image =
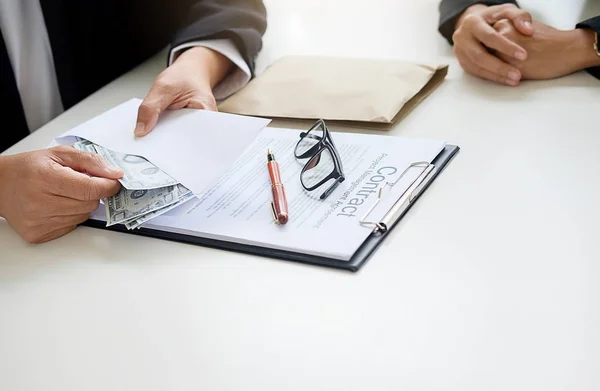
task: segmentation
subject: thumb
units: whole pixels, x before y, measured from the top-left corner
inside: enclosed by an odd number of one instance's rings
[[[526,15],[520,16],[512,20],[517,30],[524,35],[526,35],[530,36],[534,34],[534,30],[531,16],[528,12],[524,14]]]
[[[140,137],[144,136],[151,132],[156,125],[160,114],[169,107],[174,99],[174,95],[172,87],[166,86],[159,81],[155,81],[151,89],[146,97],[139,107],[135,131],[134,132],[135,136]]]
[[[533,21],[530,13],[522,10],[514,6],[509,6],[500,11],[491,15],[486,21],[491,25],[493,25],[497,22],[503,19],[507,19],[511,21],[515,27],[521,34],[530,36],[534,34]]]
[[[124,174],[122,170],[110,166],[100,155],[93,153],[81,151],[70,147],[57,147],[51,149],[51,157],[54,161],[63,166],[68,167],[76,171],[89,174],[93,176],[111,179],[118,179],[122,178]]]

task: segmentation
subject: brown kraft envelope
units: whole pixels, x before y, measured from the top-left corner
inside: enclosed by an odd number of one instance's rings
[[[448,65],[432,66],[394,60],[385,60],[335,57],[305,56],[287,56],[277,61],[266,69],[264,73],[250,81],[243,89],[221,102],[218,107],[220,111],[229,113],[274,118],[319,119],[342,121],[354,121],[381,125],[397,123],[405,117],[443,81],[448,71]]]

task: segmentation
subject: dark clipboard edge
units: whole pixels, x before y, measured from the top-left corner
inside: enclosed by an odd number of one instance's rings
[[[121,225],[106,227],[105,222],[91,219],[81,225],[90,227],[167,240],[213,248],[261,256],[275,259],[291,261],[307,264],[347,270],[354,272],[358,271],[367,261],[390,232],[427,189],[457,153],[461,149],[457,146],[447,145],[441,153],[432,162],[436,168],[430,179],[424,186],[420,193],[416,195],[413,201],[403,212],[386,232],[382,234],[373,234],[366,239],[349,261],[341,261],[329,258],[269,248],[235,243],[157,230],[144,228],[130,231]]]

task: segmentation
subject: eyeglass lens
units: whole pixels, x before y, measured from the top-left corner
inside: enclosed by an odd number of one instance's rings
[[[296,148],[296,155],[299,156],[307,152],[324,138],[324,132],[323,128],[321,124],[320,124],[309,130],[305,136],[300,140]]]
[[[335,171],[335,165],[333,156],[328,148],[324,148],[308,161],[301,175],[302,184],[307,188],[312,188],[320,183]]]

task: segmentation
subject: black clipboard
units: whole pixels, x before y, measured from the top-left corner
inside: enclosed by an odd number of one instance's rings
[[[403,205],[398,204],[393,216],[387,215],[386,222],[365,222],[365,224],[373,224],[375,230],[362,244],[349,261],[343,261],[331,258],[238,243],[205,238],[190,235],[168,232],[155,229],[143,228],[128,231],[124,225],[105,226],[106,221],[88,219],[83,225],[91,227],[166,240],[243,253],[257,255],[264,257],[347,270],[356,272],[366,263],[394,227],[398,224],[401,219],[446,167],[447,165],[460,150],[459,146],[447,145],[431,163],[425,163],[423,172],[407,190],[405,194]]]

